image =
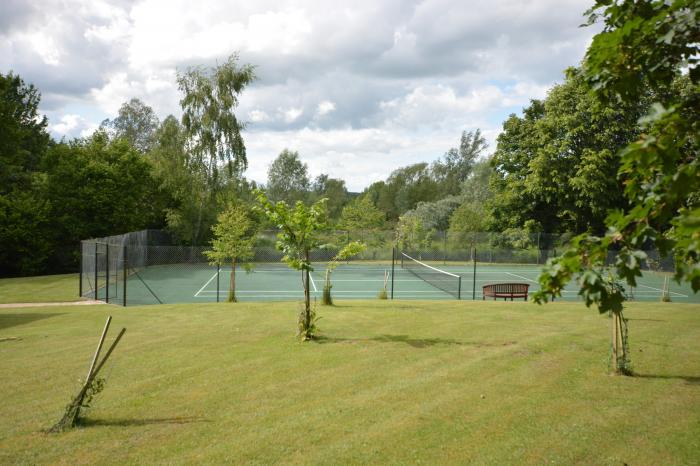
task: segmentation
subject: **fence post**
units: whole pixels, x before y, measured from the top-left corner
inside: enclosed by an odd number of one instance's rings
[[[446,265],[447,251],[447,231],[443,231],[443,265]]]
[[[477,265],[476,256],[476,249],[474,246],[473,251],[473,300],[477,299],[476,298],[476,269]]]
[[[127,247],[125,243],[123,246],[123,302],[123,306],[126,307],[127,305],[127,272],[128,268],[127,257]]]
[[[217,265],[216,284],[216,301],[218,304],[219,300],[219,296],[220,286],[219,281],[220,269],[220,265],[217,261]]]
[[[95,257],[95,261],[94,282],[94,299],[98,301],[98,243],[96,240],[94,249]]]
[[[83,268],[84,264],[83,249],[83,244],[81,240],[80,254],[80,258],[79,262],[80,266],[79,277],[79,297],[82,297],[83,293],[83,288],[82,290],[83,282]]]
[[[105,243],[105,258],[106,264],[105,268],[106,272],[106,279],[105,284],[106,282],[105,301],[107,303],[109,303],[109,289],[110,285],[109,282],[110,278],[109,263],[109,243]]]
[[[396,249],[392,244],[392,258],[391,279],[391,298],[393,301],[394,297],[394,279],[395,263]]]

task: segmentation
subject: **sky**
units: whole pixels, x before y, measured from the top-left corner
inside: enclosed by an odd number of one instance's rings
[[[161,120],[169,114],[181,116],[176,75],[192,66],[211,66],[238,52],[240,62],[255,65],[257,80],[242,92],[236,115],[247,124],[244,135],[248,156],[248,178],[264,183],[269,165],[284,148],[297,151],[313,177],[323,173],[345,180],[350,191],[360,191],[373,182],[386,178],[394,169],[418,162],[431,162],[459,143],[461,132],[480,129],[493,152],[503,121],[529,104],[530,99],[544,98],[550,86],[563,80],[563,69],[579,64],[596,29],[579,27],[591,0],[507,0],[341,1],[109,0],[0,0],[0,73],[15,72],[42,92],[41,113],[48,116],[50,132],[55,139],[89,136],[105,118],[114,118],[121,104],[135,97],[152,107]]]

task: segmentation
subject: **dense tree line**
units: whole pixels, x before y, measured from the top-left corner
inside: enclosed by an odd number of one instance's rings
[[[182,244],[208,244],[218,215],[235,200],[253,203],[255,188],[264,187],[270,200],[310,204],[325,198],[329,227],[353,231],[393,230],[397,241],[413,247],[425,247],[435,231],[448,231],[458,242],[469,242],[473,232],[498,230],[518,239],[526,233],[604,232],[607,211],[626,207],[628,200],[623,194],[625,180],[618,177],[620,161],[617,152],[640,136],[639,118],[647,113],[652,102],[694,92],[688,78],[678,74],[670,87],[642,85],[637,97],[607,106],[595,97],[579,69],[567,69],[563,83],[554,86],[543,100],[532,100],[520,116],[512,114],[504,123],[492,155],[479,129],[462,132],[457,145],[435,161],[402,166],[360,193],[349,193],[344,180],[321,174],[312,180],[300,154],[291,148],[283,150],[269,167],[267,180],[261,187],[243,177],[247,162],[240,124],[234,114],[238,95],[255,77],[251,65],[239,66],[235,56],[214,69],[191,68],[178,75],[183,119],[170,116],[161,121],[150,107],[136,98],[123,104],[114,120],[106,120],[92,136],[66,141],[54,141],[48,136],[46,119],[38,117],[39,91],[11,73],[0,76],[0,275],[13,275],[76,270],[79,240],[148,228],[165,228]],[[259,228],[273,227],[261,217]]]

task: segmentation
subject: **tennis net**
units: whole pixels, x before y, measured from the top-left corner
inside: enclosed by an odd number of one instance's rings
[[[444,271],[426,264],[414,258],[403,252],[399,252],[401,268],[408,271],[417,277],[423,280],[429,284],[453,296],[458,299],[461,299],[461,276]]]

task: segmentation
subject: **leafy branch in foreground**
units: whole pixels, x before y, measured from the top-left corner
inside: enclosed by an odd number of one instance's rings
[[[698,158],[700,150],[700,73],[697,66],[700,49],[700,3],[690,0],[632,2],[599,0],[590,11],[589,24],[603,18],[604,30],[595,36],[584,61],[583,74],[600,99],[610,105],[636,99],[645,80],[661,91],[679,83],[685,88],[672,99],[654,103],[648,115],[640,120],[643,132],[638,140],[628,145],[618,154],[621,162],[618,174],[625,184],[624,193],[631,207],[611,212],[606,219],[608,230],[603,238],[585,234],[577,237],[570,249],[558,258],[551,260],[539,278],[541,289],[533,298],[540,303],[560,295],[565,284],[576,277],[581,288],[580,294],[588,306],[596,304],[600,313],[611,312],[614,318],[612,343],[614,372],[631,374],[626,337],[626,322],[623,316],[624,288],[617,283],[616,277],[634,287],[647,256],[643,249],[654,245],[661,255],[674,254],[676,282],[688,281],[695,293],[700,289],[700,173]],[[607,252],[611,249],[619,251],[611,267],[607,263]],[[680,76],[680,69],[686,67],[688,76]]]

